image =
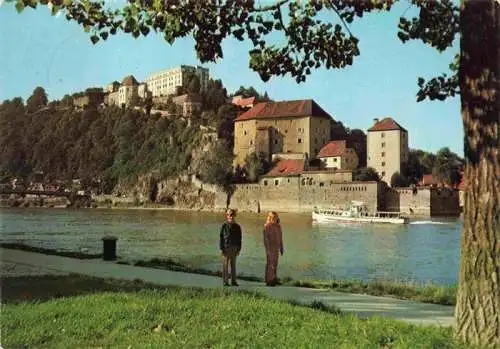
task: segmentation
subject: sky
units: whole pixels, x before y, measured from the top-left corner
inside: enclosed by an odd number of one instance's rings
[[[249,43],[228,39],[223,43],[224,57],[215,63],[202,64],[197,60],[193,40],[189,38],[180,39],[170,46],[160,35],[154,34],[136,39],[129,35],[120,34],[94,45],[90,41],[90,35],[74,22],[68,22],[63,15],[52,16],[46,7],[25,10],[19,15],[12,4],[0,0],[0,101],[19,96],[26,100],[37,86],[44,87],[51,100],[92,87],[102,87],[114,80],[120,81],[130,73],[143,82],[150,73],[183,64],[204,66],[210,69],[211,77],[222,81],[230,94],[241,86],[252,86],[262,93],[266,91],[273,100],[313,99],[334,118],[348,127],[366,130],[372,126],[374,118],[391,117],[408,130],[410,147],[435,152],[444,146],[463,156],[463,129],[460,114],[460,101],[458,97],[444,101],[432,101],[416,102],[417,77],[431,78],[448,71],[448,65],[458,51],[458,45],[441,53],[417,41],[402,43],[396,36],[399,17],[408,10],[409,3],[405,0],[393,7],[390,13],[377,13],[366,15],[349,25],[351,32],[360,39],[359,45],[361,53],[350,67],[339,70],[318,69],[313,72],[305,83],[297,84],[291,76],[275,77],[265,83],[248,66]],[[118,0],[109,0],[116,5]]]

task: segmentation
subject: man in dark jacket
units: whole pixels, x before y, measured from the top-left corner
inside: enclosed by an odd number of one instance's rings
[[[231,285],[238,286],[236,279],[236,258],[240,253],[241,249],[242,233],[240,225],[235,222],[236,211],[232,209],[228,209],[226,212],[226,222],[222,225],[220,233],[220,248],[223,259],[223,282],[224,286],[229,286],[228,279],[229,279],[228,270],[228,265],[231,264]]]

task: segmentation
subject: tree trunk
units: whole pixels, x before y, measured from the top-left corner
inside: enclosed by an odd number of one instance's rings
[[[467,343],[493,346],[500,345],[500,255],[500,166],[499,155],[500,143],[499,110],[500,32],[500,4],[495,0],[462,0],[461,9],[461,55],[459,76],[460,80],[461,104],[465,138],[465,194],[464,227],[462,235],[460,269],[456,311],[456,336]]]

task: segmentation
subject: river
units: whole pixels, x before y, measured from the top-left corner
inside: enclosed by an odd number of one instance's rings
[[[280,215],[284,233],[285,255],[280,261],[279,276],[302,280],[313,279],[327,280],[331,279],[396,280],[450,284],[456,283],[458,271],[460,231],[463,223],[462,219],[428,218],[413,219],[409,225],[332,224],[328,225],[315,225],[308,214],[290,214],[284,213]],[[163,210],[121,209],[90,209],[0,208],[1,242],[15,242],[40,247],[69,251],[102,252],[101,238],[106,235],[113,235],[119,238],[117,247],[119,259],[131,261],[155,258],[170,258],[190,266],[216,270],[220,269],[220,258],[218,248],[219,229],[223,218],[221,213]],[[237,218],[243,229],[243,249],[238,262],[238,271],[247,275],[263,276],[265,261],[262,239],[262,230],[265,214],[240,213]]]

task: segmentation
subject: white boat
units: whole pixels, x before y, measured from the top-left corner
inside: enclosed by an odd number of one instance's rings
[[[384,212],[378,211],[373,213],[369,212],[366,204],[358,201],[353,201],[344,209],[324,209],[315,207],[312,213],[312,220],[321,223],[329,222],[368,223],[381,223],[404,224],[409,224],[409,217],[400,212]]]

